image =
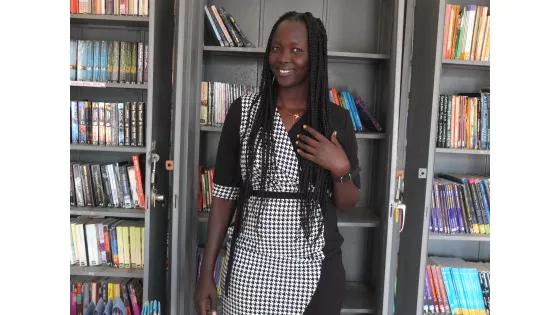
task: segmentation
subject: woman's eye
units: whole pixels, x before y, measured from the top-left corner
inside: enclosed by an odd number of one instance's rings
[[[278,51],[281,49],[278,47],[272,47],[272,50],[274,51]]]
[[[302,52],[302,50],[298,48],[294,48],[293,51],[293,52],[297,53]]]

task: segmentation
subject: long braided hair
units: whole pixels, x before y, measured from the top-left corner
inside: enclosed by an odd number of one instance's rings
[[[264,191],[267,181],[271,180],[275,168],[274,157],[273,125],[277,102],[277,87],[268,60],[272,38],[279,24],[284,21],[298,22],[306,24],[308,32],[309,74],[307,114],[303,116],[303,123],[317,130],[328,138],[332,132],[330,121],[328,90],[327,55],[327,37],[325,28],[320,19],[316,18],[310,13],[299,13],[292,11],[286,13],[279,18],[271,30],[267,45],[258,96],[251,106],[258,106],[252,127],[248,135],[248,157],[246,161],[247,179],[245,183],[245,197],[248,198],[252,176],[252,171],[259,144],[261,149],[262,165],[260,180],[260,186]],[[310,222],[315,202],[319,201],[322,209],[325,210],[328,199],[328,192],[332,183],[330,179],[329,171],[298,155],[299,162],[302,169],[300,173],[299,194],[301,217],[301,224],[306,237],[310,235]],[[314,190],[310,189],[313,184]],[[262,211],[262,207],[258,207]]]
[[[245,129],[243,138],[247,137],[247,157],[245,163],[247,174],[242,186],[232,238],[230,257],[226,280],[225,294],[227,294],[229,281],[237,236],[244,225],[247,207],[244,207],[252,192],[253,169],[258,152],[263,159],[259,165],[261,172],[259,180],[261,190],[257,192],[257,196],[263,196],[268,182],[274,187],[275,183],[271,181],[276,168],[274,153],[275,146],[273,138],[274,120],[277,103],[277,92],[278,88],[268,62],[272,39],[279,24],[284,21],[306,23],[308,33],[309,79],[307,113],[302,118],[302,122],[329,138],[333,130],[330,121],[328,89],[327,53],[327,37],[325,28],[321,20],[314,17],[310,12],[300,13],[292,11],[284,14],[275,23],[270,33],[265,53],[261,80],[257,97],[253,101],[248,112],[253,112],[254,106],[257,106],[252,127]],[[298,155],[299,165],[301,166],[298,197],[300,202],[301,226],[307,240],[311,234],[311,224],[317,200],[323,212],[325,212],[332,184],[329,171],[310,161]],[[251,207],[257,209],[259,218],[264,208],[261,203],[266,198],[258,198],[260,205]],[[316,233],[317,237],[322,233]]]

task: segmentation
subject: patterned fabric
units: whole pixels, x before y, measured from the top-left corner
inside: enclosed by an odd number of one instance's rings
[[[321,268],[324,257],[323,248],[325,244],[323,233],[323,218],[320,207],[316,204],[315,212],[312,217],[311,238],[306,239],[300,224],[299,203],[296,199],[266,198],[251,196],[245,203],[246,207],[245,226],[238,236],[228,295],[223,297],[223,315],[302,314],[314,293],[321,274]],[[253,171],[253,189],[274,192],[297,192],[299,187],[299,173],[297,156],[280,116],[276,110],[274,121],[273,135],[275,143],[275,169],[266,187],[260,187],[260,179],[262,167],[262,158],[258,152]],[[256,108],[249,112],[252,101],[257,94],[249,94],[242,98],[240,137],[252,123]],[[239,194],[239,187],[230,187],[214,184],[214,196],[229,199],[236,199]],[[247,139],[241,139],[240,166],[242,180],[246,178],[247,172],[245,165],[247,150]],[[255,207],[260,203],[265,206],[257,219]],[[229,242],[224,265],[228,263],[230,248]],[[222,279],[225,279],[227,268],[222,268]],[[231,227],[227,232],[231,237]]]

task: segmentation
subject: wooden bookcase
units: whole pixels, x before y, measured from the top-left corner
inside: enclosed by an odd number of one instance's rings
[[[145,134],[145,147],[117,146],[99,146],[80,144],[70,144],[70,161],[101,164],[127,161],[131,164],[133,155],[140,155],[141,166],[146,204],[146,209],[134,209],[83,207],[70,207],[70,216],[81,216],[143,219],[145,228],[144,261],[144,269],[123,269],[104,266],[88,267],[71,266],[70,275],[143,278],[143,300],[159,300],[164,313],[167,309],[166,257],[168,224],[168,206],[158,202],[153,206],[151,187],[152,157],[156,154],[160,157],[155,168],[157,194],[167,196],[169,189],[169,175],[164,163],[169,159],[170,145],[170,128],[172,84],[172,51],[174,23],[173,1],[165,0],[149,0],[149,17],[75,14],[70,14],[70,39],[142,42],[148,45],[148,84],[102,83],[70,82],[70,100],[81,100],[115,102],[145,102],[144,126]]]
[[[360,203],[352,212],[338,215],[338,226],[345,240],[342,251],[348,285],[342,314],[392,314],[396,262],[395,239],[399,235],[393,223],[392,204],[395,193],[399,105],[401,80],[404,0],[353,0],[351,6],[342,0],[292,0],[286,1],[258,0],[202,1],[188,0],[177,2],[176,15],[174,91],[173,98],[173,151],[172,206],[170,265],[170,309],[172,314],[195,314],[193,302],[197,269],[196,253],[199,248],[204,247],[208,215],[197,213],[197,175],[199,165],[214,165],[221,128],[200,126],[201,81],[212,81],[256,85],[260,82],[265,47],[271,27],[279,16],[290,10],[311,12],[322,19],[327,29],[329,57],[329,86],[348,90],[354,95],[363,97],[369,110],[380,122],[384,133],[357,133],[362,183]],[[222,5],[233,16],[255,48],[206,46],[204,39],[204,4]]]
[[[431,234],[429,228],[433,177],[442,173],[478,174],[489,176],[490,151],[436,148],[439,99],[439,94],[478,93],[481,89],[490,87],[490,63],[479,61],[447,60],[442,58],[443,40],[446,4],[490,6],[489,0],[416,0],[414,10],[414,27],[409,29],[413,32],[413,47],[410,83],[410,95],[407,122],[404,202],[407,206],[406,225],[400,236],[398,267],[398,284],[396,292],[396,315],[422,314],[426,260],[429,255],[457,257],[472,261],[490,261],[490,235],[453,235]],[[420,169],[425,169],[425,177],[419,175]]]

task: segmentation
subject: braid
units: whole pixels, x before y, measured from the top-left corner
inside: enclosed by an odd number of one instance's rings
[[[264,192],[268,185],[275,187],[277,183],[273,182],[266,183],[272,179],[276,168],[274,151],[275,147],[273,138],[274,120],[277,103],[277,86],[274,82],[274,78],[268,62],[272,38],[279,24],[286,20],[305,23],[308,31],[309,71],[309,79],[307,113],[304,123],[327,137],[331,136],[332,128],[330,120],[328,89],[327,53],[327,37],[325,28],[320,19],[316,18],[310,13],[299,13],[291,11],[286,13],[279,18],[272,28],[267,44],[258,94],[250,105],[249,113],[257,106],[251,128],[245,129],[241,139],[247,139],[247,158],[245,162],[246,178],[242,184],[234,228],[231,242],[230,257],[227,268],[225,290],[224,295],[228,292],[229,282],[237,237],[244,225],[247,213],[245,205],[252,192],[253,170],[259,152],[262,159],[262,165],[257,165],[261,172],[259,180],[261,189],[257,192],[257,196],[264,197]],[[307,240],[310,236],[314,210],[318,201],[323,213],[326,209],[332,185],[329,171],[298,155],[298,160],[301,167],[299,186],[299,193],[301,225]],[[257,198],[259,205],[252,205],[252,209],[257,209],[259,222],[262,212],[267,206],[260,203],[266,198]],[[322,234],[321,229],[316,237]]]
[[[272,38],[279,24],[285,20],[306,23],[308,32],[309,72],[309,82],[307,114],[304,122],[328,138],[332,132],[332,127],[330,123],[330,116],[328,92],[327,47],[327,36],[325,28],[321,20],[315,17],[310,13],[299,13],[291,11],[281,16],[274,25],[270,33],[267,44],[258,96],[250,106],[258,106],[252,127],[248,132],[248,159],[246,160],[247,178],[245,182],[245,198],[249,197],[252,174],[257,149],[260,144],[260,152],[263,159],[261,167],[260,187],[264,190],[273,173],[275,168],[273,132],[273,124],[277,103],[277,86],[273,80],[273,75],[268,60]],[[323,212],[327,208],[328,192],[332,187],[329,171],[298,155],[298,159],[302,170],[300,177],[300,193],[301,225],[307,238],[310,234],[310,224],[314,207],[318,200]],[[265,207],[258,206],[259,212]],[[261,201],[265,198],[257,198]]]

